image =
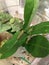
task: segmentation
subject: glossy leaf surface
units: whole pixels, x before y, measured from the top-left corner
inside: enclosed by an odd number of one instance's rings
[[[34,26],[33,25],[30,29],[33,31],[27,33],[34,35],[35,34],[42,34],[49,33],[49,22],[43,22],[38,24]]]
[[[27,37],[26,33],[25,35],[24,33],[21,38],[17,40],[17,38],[16,40],[17,35],[14,36],[12,40],[11,38],[10,42],[9,40],[7,44],[6,42],[5,45],[0,49],[0,53],[3,55],[0,57],[0,59],[2,59],[6,58],[10,56],[17,51],[17,50],[25,41]],[[10,43],[10,44],[9,45],[9,43]]]
[[[25,45],[25,47],[30,54],[32,54],[32,56],[37,57],[44,57],[48,55],[49,53],[49,44],[48,40],[44,37],[40,35],[32,37],[29,41],[28,44]]]
[[[24,25],[24,29],[26,27],[31,23],[36,12],[39,4],[39,0],[26,0],[24,11],[24,20],[25,24]]]
[[[16,44],[17,40],[17,38],[20,32],[18,32],[14,34],[12,38],[5,43],[0,49],[0,53],[3,53],[9,50]]]

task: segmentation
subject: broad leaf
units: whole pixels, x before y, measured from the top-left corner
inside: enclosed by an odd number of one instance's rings
[[[30,32],[29,30],[28,33],[33,35],[34,34],[42,34],[49,33],[49,22],[43,22],[41,23],[31,27],[30,30],[33,30]]]
[[[0,57],[0,59],[2,59],[6,58],[10,56],[14,53],[15,53],[18,48],[24,43],[27,37],[26,33],[25,35],[24,33],[21,38],[17,40],[17,35],[14,36],[13,39],[6,43],[5,44],[0,50],[0,54],[2,54]],[[18,33],[17,32],[17,34],[18,34]],[[10,44],[9,45],[9,43],[10,43]]]
[[[39,0],[26,0],[25,4],[24,13],[24,20],[25,24],[24,22],[24,28],[25,28],[31,23],[34,16],[37,10],[39,4]]]
[[[25,43],[25,47],[30,54],[32,54],[32,56],[37,57],[44,57],[48,55],[49,53],[49,44],[48,40],[44,37],[40,35],[36,36],[35,36],[30,39],[26,45]]]
[[[2,56],[1,54],[0,59],[4,59],[7,58],[16,52],[17,48],[16,50],[16,43],[15,46],[11,48],[11,49],[6,52],[5,51],[3,55],[1,52]]]
[[[5,43],[0,49],[0,53],[3,53],[9,50],[10,49],[16,44],[18,35],[21,33],[19,32],[18,32],[14,34],[12,38]]]

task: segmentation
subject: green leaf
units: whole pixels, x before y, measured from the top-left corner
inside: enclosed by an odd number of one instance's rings
[[[3,54],[1,52],[2,56],[1,54],[0,59],[5,59],[12,55],[16,52],[17,48],[16,49],[16,45],[15,43],[14,47],[13,47],[9,50]]]
[[[3,23],[7,22],[13,17],[9,14],[4,12],[0,12],[0,21]]]
[[[49,22],[43,22],[41,23],[31,27],[29,30],[28,33],[33,35],[34,34],[42,34],[49,33]],[[30,29],[32,30],[30,33]]]
[[[23,25],[23,24],[18,21],[17,23],[16,20],[14,24],[11,24],[12,29],[11,32],[15,32],[20,31]]]
[[[36,36],[35,36],[30,39],[26,45],[25,43],[25,47],[30,54],[32,54],[32,56],[37,57],[44,57],[48,55],[49,53],[49,44],[48,40],[44,37],[40,35]]]
[[[17,35],[20,33],[18,33],[13,36],[15,37],[11,37],[13,38],[6,43],[4,45],[0,50],[0,54],[2,54],[0,57],[0,59],[4,59],[10,56],[14,53],[15,53],[18,48],[24,43],[27,37],[26,33],[25,35],[24,33],[20,39],[17,39]]]
[[[8,23],[9,21],[12,17],[10,14],[4,12],[0,12],[0,33],[4,32],[10,29],[11,29],[11,25]]]
[[[1,24],[0,27],[0,33],[4,32],[10,29],[11,29],[11,25],[7,23],[5,24]]]
[[[36,13],[39,3],[39,0],[26,0],[25,4],[24,13],[24,23],[25,21],[24,26],[25,29],[29,24],[30,26],[30,22],[31,23],[33,18]]]
[[[5,43],[0,49],[0,53],[3,53],[9,50],[16,44],[18,35],[21,33],[19,32],[18,32],[14,34],[12,38]]]

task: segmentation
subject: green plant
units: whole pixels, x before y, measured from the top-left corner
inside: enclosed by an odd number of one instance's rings
[[[3,23],[0,22],[1,23],[0,26],[0,32],[8,31],[9,33],[9,29],[11,34],[13,30],[13,32],[16,32],[12,35],[14,36],[9,40],[6,41],[2,47],[0,47],[0,59],[2,59],[6,58],[10,56],[14,53],[15,53],[17,49],[21,46],[25,47],[26,49],[32,56],[37,57],[44,57],[48,55],[49,53],[49,41],[45,38],[44,34],[45,34],[49,33],[49,22],[45,21],[47,22],[43,22],[34,26],[30,26],[31,23],[33,18],[34,18],[35,15],[37,11],[39,3],[39,0],[27,0],[25,1],[24,14],[24,19],[23,23],[19,23],[19,19],[15,18],[14,18],[9,17],[11,18],[7,21],[9,22]],[[16,22],[17,26],[15,24]],[[7,19],[6,17],[5,19]],[[5,29],[4,27],[5,25]],[[6,27],[7,26],[9,27]],[[11,30],[12,28],[12,31]]]

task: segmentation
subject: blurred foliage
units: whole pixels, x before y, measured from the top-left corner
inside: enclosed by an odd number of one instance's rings
[[[0,12],[0,33],[2,33],[3,32],[11,29],[11,32],[15,32],[19,31],[22,27],[23,26],[23,22],[20,22],[19,19],[15,18],[14,18],[9,14],[4,12]]]
[[[5,44],[1,47],[0,48],[0,55],[1,53],[0,59],[4,59],[10,56],[14,53],[15,53],[17,49],[21,46],[24,46],[26,49],[32,56],[37,57],[44,57],[48,55],[49,53],[49,42],[44,35],[45,33],[49,33],[49,21],[47,21],[43,23],[38,24],[34,26],[29,27],[31,26],[30,25],[32,21],[32,20],[34,17],[38,9],[39,1],[40,0],[27,0],[25,1],[24,14],[24,22],[21,21],[20,23],[20,20],[18,18],[14,18],[9,15],[10,14],[4,13],[0,13],[0,33],[7,31],[9,32],[9,29],[11,33],[14,32],[16,33],[14,34],[13,34],[12,38],[8,40],[7,39],[7,43],[6,41]]]

